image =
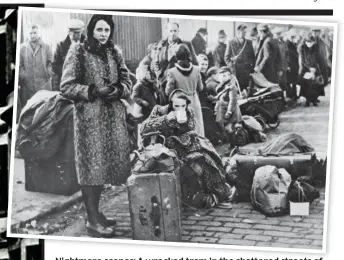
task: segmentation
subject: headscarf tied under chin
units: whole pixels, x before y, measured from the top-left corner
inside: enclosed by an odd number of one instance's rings
[[[91,52],[101,54],[105,54],[107,49],[114,49],[113,37],[114,31],[114,22],[111,15],[106,15],[94,14],[89,21],[87,25],[87,37],[84,42],[85,49]],[[93,33],[96,25],[99,20],[104,20],[110,27],[110,33],[108,41],[104,44],[101,44],[98,40],[93,37]]]

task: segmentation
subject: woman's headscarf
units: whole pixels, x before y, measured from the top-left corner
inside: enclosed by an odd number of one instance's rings
[[[176,96],[178,98],[183,99],[185,100],[187,105],[189,105],[191,102],[187,94],[184,90],[180,89],[174,89],[169,96],[169,103],[168,105],[169,109],[167,110],[172,111],[173,109],[173,103],[172,98]]]
[[[89,21],[87,25],[87,37],[85,41],[84,40],[85,47],[88,51],[95,52],[101,52],[108,48],[113,48],[114,46],[113,42],[114,26],[114,22],[111,15],[108,15],[94,14]],[[98,21],[103,20],[104,20],[110,27],[110,35],[108,41],[104,44],[100,44],[98,40],[93,37],[93,36],[94,29]]]

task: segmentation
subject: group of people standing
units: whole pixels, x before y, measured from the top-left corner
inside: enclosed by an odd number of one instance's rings
[[[211,55],[203,45],[207,34],[206,29],[200,29],[192,42],[182,40],[179,36],[179,23],[169,23],[167,27],[167,38],[149,46],[147,55],[140,63],[136,71],[136,82],[134,86],[120,48],[113,43],[115,25],[111,15],[93,15],[86,27],[86,35],[82,34],[84,23],[78,20],[71,20],[68,37],[59,43],[53,56],[51,48],[38,37],[39,28],[35,25],[30,27],[29,41],[22,44],[20,51],[19,88],[19,95],[22,106],[40,89],[56,90],[74,103],[74,138],[76,169],[87,213],[86,227],[91,236],[113,237],[116,221],[105,216],[99,209],[99,203],[104,184],[117,184],[124,183],[131,172],[129,135],[127,125],[127,111],[123,100],[131,98],[141,110],[142,118],[141,134],[158,131],[166,137],[166,146],[176,151],[181,165],[181,181],[199,186],[190,198],[199,207],[231,207],[227,202],[231,194],[231,189],[226,179],[225,170],[220,157],[213,145],[205,136],[205,124],[201,107],[207,105],[214,109],[217,121],[230,132],[234,124],[241,121],[241,113],[237,102],[239,93],[249,86],[249,73],[260,72],[271,82],[282,82],[283,72],[297,72],[301,74],[318,65],[322,69],[314,73],[325,75],[323,60],[315,36],[309,35],[295,52],[299,65],[298,69],[282,64],[286,59],[279,46],[278,39],[273,38],[268,25],[261,24],[257,27],[258,45],[251,40],[246,39],[247,28],[244,24],[237,26],[237,37],[226,44],[226,35],[223,29],[219,33],[219,42]],[[290,35],[290,42],[295,46],[295,42]]]

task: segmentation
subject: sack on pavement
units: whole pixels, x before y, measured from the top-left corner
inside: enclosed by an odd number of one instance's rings
[[[320,195],[319,191],[309,184],[308,183],[296,180],[291,182],[288,193],[288,200],[292,202],[300,203],[307,202],[311,203],[316,199],[320,197]]]
[[[251,192],[251,201],[255,209],[259,210],[261,212],[267,216],[279,216],[283,215],[287,213],[289,208],[288,203],[288,190],[291,183],[291,177],[289,173],[284,169],[277,169],[277,167],[271,165],[267,165],[257,169],[254,177]]]

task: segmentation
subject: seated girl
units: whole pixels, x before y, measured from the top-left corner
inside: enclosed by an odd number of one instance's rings
[[[198,207],[212,207],[216,206],[225,207],[231,207],[226,202],[230,195],[230,186],[226,183],[225,176],[225,171],[220,157],[210,141],[196,132],[195,112],[190,106],[190,101],[186,92],[180,89],[176,89],[169,95],[169,104],[165,106],[158,105],[154,107],[150,115],[142,124],[141,131],[141,135],[146,133],[160,131],[166,138],[166,146],[170,149],[175,150],[181,163],[180,177],[183,191],[183,184],[189,187],[193,186],[199,189],[189,197],[191,202]],[[191,183],[186,181],[192,179]],[[183,195],[185,199],[185,192]]]

